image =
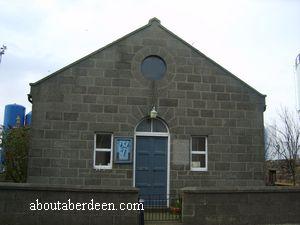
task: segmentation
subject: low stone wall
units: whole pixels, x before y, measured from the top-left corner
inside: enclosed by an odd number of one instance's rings
[[[182,219],[184,225],[239,225],[280,224],[300,224],[300,188],[263,187],[259,188],[240,189],[210,189],[184,188],[182,191]]]
[[[134,188],[119,188],[105,189],[93,186],[57,186],[29,184],[0,183],[0,224],[5,225],[85,225],[134,225],[138,224],[138,211],[127,210],[127,209],[139,208],[138,204],[126,204],[129,203],[137,203],[138,199],[138,190]],[[105,206],[105,203],[114,203]]]

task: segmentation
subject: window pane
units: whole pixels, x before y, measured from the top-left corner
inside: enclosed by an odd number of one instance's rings
[[[97,134],[96,137],[96,148],[105,148],[110,149],[111,147],[111,134]]]
[[[151,132],[151,119],[146,119],[144,120],[140,123],[136,129],[136,131],[141,132]]]
[[[205,137],[192,137],[192,151],[205,151]]]
[[[203,154],[192,154],[192,168],[206,168],[206,166],[205,155]]]
[[[101,165],[106,165],[106,166],[110,164],[111,152],[100,151],[96,151],[96,155],[95,164],[96,166]]]
[[[154,119],[153,122],[153,132],[167,132],[167,130],[165,126],[160,120]]]
[[[145,78],[152,80],[157,80],[162,79],[166,72],[166,64],[163,59],[157,56],[147,56],[143,61],[141,65],[141,71]]]

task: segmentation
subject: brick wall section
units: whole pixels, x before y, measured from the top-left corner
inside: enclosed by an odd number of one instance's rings
[[[97,171],[93,170],[93,140],[95,132],[113,132],[115,136],[134,136],[134,129],[140,120],[148,115],[152,107],[153,91],[156,90],[156,103],[159,117],[167,122],[171,135],[170,189],[172,194],[187,186],[233,186],[262,185],[264,174],[263,125],[264,97],[215,63],[168,32],[156,21],[152,21],[149,25],[103,49],[57,72],[50,77],[31,86],[31,93],[33,97],[32,134],[28,175],[28,182],[54,184],[98,185],[103,186],[132,186],[133,165],[113,164],[113,170]],[[208,172],[191,172],[189,166],[189,140],[192,135],[208,135]],[[140,64],[147,55],[158,55],[166,61],[167,73],[163,79],[156,82],[153,89],[153,83],[142,76],[140,70]],[[182,149],[176,149],[175,143],[187,143]],[[186,160],[177,160],[181,157]]]
[[[105,189],[97,187],[87,186],[83,187],[77,186],[59,186],[28,184],[0,183],[0,224],[19,225],[51,225],[55,224],[68,225],[70,224],[75,225],[109,225],[133,225],[138,224],[138,211],[119,210],[117,211],[90,210],[80,211],[75,210],[71,211],[62,210],[58,211],[30,211],[30,203],[35,202],[37,198],[40,203],[54,203],[60,201],[60,203],[68,203],[68,199],[70,199],[71,203],[90,203],[92,198],[95,203],[114,203],[116,209],[118,208],[120,203],[136,203],[138,200],[138,193],[137,189],[131,188],[115,188]]]
[[[182,219],[184,225],[188,225],[201,224],[205,225],[228,224],[234,225],[259,224],[300,224],[300,205],[298,200],[300,197],[300,188],[269,188],[255,187],[257,188],[237,189],[206,189],[186,188],[182,191],[183,203]]]

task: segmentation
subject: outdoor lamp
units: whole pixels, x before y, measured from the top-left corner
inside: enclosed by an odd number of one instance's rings
[[[156,118],[158,113],[155,109],[155,105],[150,112],[150,118]]]

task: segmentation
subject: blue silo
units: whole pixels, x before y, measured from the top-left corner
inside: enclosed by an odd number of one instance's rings
[[[20,124],[20,126],[24,126],[25,112],[25,107],[21,105],[15,104],[10,104],[5,106],[4,121],[4,128],[6,129],[14,127],[16,127],[18,120]]]
[[[25,119],[25,126],[30,126],[31,122],[32,114],[32,112],[30,112],[26,114]]]

